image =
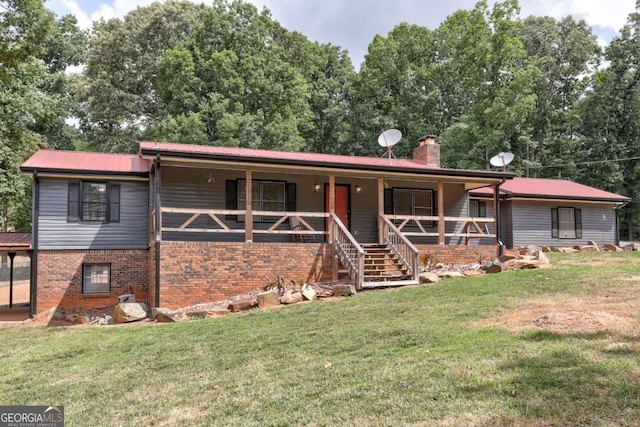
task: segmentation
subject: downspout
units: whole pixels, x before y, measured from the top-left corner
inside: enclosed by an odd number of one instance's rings
[[[501,257],[504,255],[504,244],[501,238],[501,209],[500,190],[500,186],[507,180],[504,178],[502,178],[501,182],[497,184],[495,189],[496,205],[496,236],[498,248],[498,256]]]
[[[614,242],[616,246],[620,246],[619,229],[619,219],[618,210],[628,205],[630,203],[627,201],[619,205],[614,208],[615,214],[615,242]]]
[[[160,210],[161,210],[160,189],[161,176],[160,167],[160,157],[158,153],[156,156],[155,173],[155,210],[156,214],[155,229],[156,249],[155,254],[155,303],[156,307],[160,307],[160,262],[161,258],[160,254],[161,246],[161,224],[162,218]]]
[[[39,218],[39,179],[37,170],[33,170],[33,177],[34,179],[33,184],[32,207],[32,240],[30,282],[30,317],[34,318],[37,314],[37,288],[38,266],[38,240]]]

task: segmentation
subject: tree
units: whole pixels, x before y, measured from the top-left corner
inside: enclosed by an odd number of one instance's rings
[[[631,241],[636,235],[640,210],[640,205],[637,201],[640,196],[640,160],[638,156],[640,149],[640,124],[638,120],[640,113],[640,2],[635,11],[629,15],[626,25],[622,28],[620,36],[615,38],[605,51],[605,57],[610,63],[609,67],[596,73],[592,80],[592,88],[580,104],[580,108],[584,140],[580,150],[583,162],[590,162],[581,173],[580,178],[583,182],[623,194],[633,199],[623,211],[623,229]]]
[[[70,108],[70,98],[64,72],[69,64],[78,64],[83,58],[85,37],[76,26],[75,18],[69,17],[56,21],[52,13],[45,9],[41,0],[9,0],[0,2],[0,209],[2,230],[15,229],[27,229],[31,225],[22,220],[15,223],[14,218],[25,218],[24,209],[31,209],[28,197],[29,181],[19,175],[19,165],[38,148],[47,146],[67,148],[66,137],[74,132],[64,123]]]

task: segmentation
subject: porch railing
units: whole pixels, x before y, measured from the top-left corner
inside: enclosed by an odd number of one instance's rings
[[[187,219],[183,220],[178,227],[162,227],[163,232],[217,233],[246,233],[246,226],[244,220],[233,221],[234,226],[239,224],[238,228],[230,227],[231,222],[225,220],[226,216],[243,217],[247,214],[245,210],[209,209],[175,208],[163,207],[160,212],[164,215],[190,215]],[[327,218],[330,214],[322,212],[302,212],[264,211],[254,210],[252,213],[254,217],[271,217],[275,221],[264,229],[253,228],[252,234],[285,234],[303,236],[326,235],[327,231],[313,227],[308,220],[312,218]],[[215,222],[216,228],[212,227],[204,228],[191,226],[200,217],[209,217]],[[290,218],[296,218],[301,225],[294,229],[288,225],[283,224]]]
[[[419,256],[419,251],[409,240],[388,218],[381,216],[380,218],[379,225],[383,242],[389,246],[391,250],[398,258],[402,264],[413,277],[414,281],[419,279],[419,267],[420,263]]]
[[[362,284],[364,280],[364,261],[365,251],[357,242],[335,214],[330,214],[330,234],[333,240],[332,243],[334,250],[338,258],[346,269],[358,290],[362,289]]]
[[[443,237],[464,237],[467,245],[472,238],[496,238],[495,232],[489,232],[489,225],[495,223],[494,218],[478,217],[459,217],[445,216],[441,218],[445,223],[445,228],[447,223],[457,223],[454,232],[444,232]],[[392,222],[403,235],[408,236],[437,237],[441,234],[437,231],[437,226],[440,219],[439,216],[394,215],[384,215],[384,217]]]

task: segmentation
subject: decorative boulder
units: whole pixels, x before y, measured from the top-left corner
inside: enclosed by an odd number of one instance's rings
[[[228,305],[228,309],[232,312],[237,312],[253,308],[257,306],[257,298],[248,298],[244,299],[233,301]]]
[[[344,285],[340,284],[338,285],[334,285],[332,289],[333,291],[333,295],[337,297],[346,296],[351,296],[355,294],[355,290],[353,286],[354,285]]]
[[[430,283],[435,283],[441,280],[441,277],[440,277],[436,274],[429,272],[421,272],[419,276],[419,281],[421,284]]]
[[[439,273],[438,272],[438,276],[442,278],[448,278],[450,279],[466,277],[463,274],[455,271],[444,271]]]
[[[155,320],[160,323],[170,323],[175,322],[175,319],[171,316],[171,312],[169,309],[163,308],[157,308],[155,307],[151,309],[151,317]]]
[[[475,277],[480,276],[484,274],[481,270],[471,269],[473,270],[464,270],[462,274],[467,277]]]
[[[147,308],[146,304],[142,303],[118,303],[114,309],[114,318],[116,323],[126,323],[138,321],[145,319],[147,316]]]
[[[280,300],[276,290],[271,290],[273,291],[264,292],[257,295],[257,301],[258,307],[262,308],[266,308],[280,305]]]
[[[298,291],[294,292],[295,291],[287,290],[280,298],[280,302],[283,304],[292,304],[301,302],[303,298],[302,293]]]
[[[502,270],[502,264],[496,261],[489,261],[485,264],[484,269],[486,273],[500,273]]]
[[[536,259],[542,264],[547,265],[551,263],[545,253],[541,250],[536,253]]]
[[[306,288],[308,289],[305,289],[301,292],[304,299],[308,301],[311,301],[317,298],[317,292],[315,289],[311,288]]]
[[[622,248],[618,246],[613,244],[608,243],[602,246],[604,251],[618,252],[622,252],[623,250]]]

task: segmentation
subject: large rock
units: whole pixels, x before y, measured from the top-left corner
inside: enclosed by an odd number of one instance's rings
[[[450,279],[466,277],[461,273],[456,271],[444,271],[439,273],[438,272],[438,276],[442,278],[448,278]]]
[[[138,321],[145,319],[147,316],[147,307],[145,303],[119,303],[115,305],[114,312],[114,318],[116,323],[126,323]]]
[[[171,310],[164,308],[153,307],[151,310],[151,317],[155,320],[160,323],[172,323],[176,321],[172,314]]]
[[[311,288],[306,288],[308,289],[305,289],[301,292],[304,299],[308,301],[311,301],[317,298],[317,292],[315,289]]]
[[[441,277],[434,273],[428,272],[423,272],[419,274],[419,283],[423,284],[428,283],[435,283],[441,280]]]
[[[294,291],[288,290],[280,297],[280,302],[283,304],[293,304],[301,302],[303,298],[302,293],[298,291]]]
[[[230,302],[228,306],[229,311],[234,312],[238,312],[256,307],[257,305],[257,298],[246,298]]]
[[[589,240],[587,243],[588,246],[592,246],[596,248],[596,252],[600,252],[600,249],[597,243],[598,242],[592,241],[594,240]]]
[[[624,251],[623,250],[622,248],[618,246],[613,244],[608,243],[603,245],[603,251],[620,252]]]
[[[627,245],[623,248],[624,250],[625,251],[640,251],[640,244],[636,243],[632,243]]]
[[[480,270],[474,269],[470,269],[472,270],[464,270],[462,274],[467,277],[475,277],[484,275],[484,272]]]
[[[272,290],[274,291],[264,292],[257,295],[257,301],[258,307],[262,308],[266,308],[280,305],[280,299],[276,290]]]
[[[486,273],[500,273],[502,270],[502,266],[500,262],[496,261],[489,261],[485,264],[484,269]]]
[[[588,244],[588,245],[575,246],[574,249],[578,250],[580,252],[598,252],[600,251],[598,246],[596,244],[595,246],[593,245]]]
[[[536,253],[540,248],[534,245],[526,245],[528,246],[520,247],[519,250],[520,255],[532,255]]]
[[[350,296],[355,294],[355,289],[353,285],[349,285],[339,284],[338,285],[334,285],[332,289],[333,293],[334,296],[339,297],[346,296]]]
[[[541,264],[545,265],[549,265],[550,263],[550,261],[542,249],[535,254],[536,258]]]

